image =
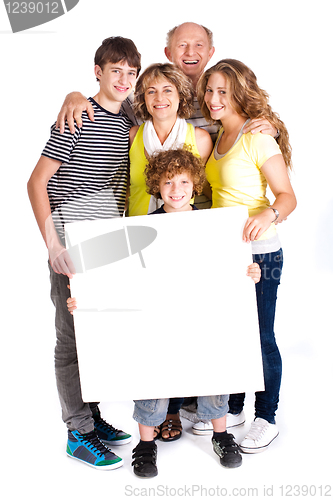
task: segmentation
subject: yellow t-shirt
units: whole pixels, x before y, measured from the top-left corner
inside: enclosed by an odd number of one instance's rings
[[[260,212],[269,207],[270,203],[266,196],[267,182],[265,176],[261,173],[261,168],[268,159],[277,154],[281,154],[281,151],[274,138],[266,134],[258,133],[254,135],[250,132],[246,134],[242,134],[239,139],[225,155],[218,155],[217,150],[217,145],[224,129],[221,129],[214,149],[206,165],[206,177],[212,188],[212,208],[221,207],[229,207],[243,205],[248,206],[249,216],[252,216]],[[272,237],[276,232],[275,224],[273,223],[270,227],[259,239],[266,239]]]
[[[148,161],[145,155],[143,137],[143,131],[144,123],[139,128],[133,142],[129,152],[130,164],[130,193],[128,203],[128,216],[147,215],[151,195],[146,192],[146,185],[144,172]],[[185,146],[190,147],[193,154],[199,157],[199,152],[197,148],[195,137],[195,129],[192,124],[188,124],[185,142]]]

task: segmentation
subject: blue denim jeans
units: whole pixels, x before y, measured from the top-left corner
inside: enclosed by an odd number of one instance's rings
[[[164,422],[168,411],[169,399],[163,399],[136,400],[134,409],[133,418],[139,423],[148,426],[157,426]],[[229,395],[220,395],[216,396],[202,396],[198,397],[198,402],[197,415],[199,419],[204,420],[218,419],[226,415],[228,411],[228,403]]]
[[[255,396],[255,416],[265,419],[270,423],[275,423],[275,416],[278,405],[282,371],[282,362],[279,350],[276,341],[274,331],[274,325],[277,295],[277,291],[280,281],[283,263],[283,253],[281,248],[279,251],[265,254],[257,254],[253,255],[253,261],[258,263],[261,269],[261,279],[256,285],[256,293],[259,323],[261,345],[264,377],[265,391],[256,392]],[[243,409],[245,394],[231,394],[229,400],[230,413],[237,414]]]
[[[88,433],[94,429],[94,422],[90,405],[89,403],[84,403],[82,399],[75,337],[73,317],[69,312],[67,306],[67,299],[70,295],[70,291],[67,287],[69,280],[65,275],[55,273],[49,264],[50,273],[51,291],[51,298],[55,306],[55,323],[57,340],[55,350],[55,370],[58,393],[62,410],[62,417],[69,430],[77,430],[82,433]],[[96,406],[96,403],[91,405]]]
[[[185,398],[170,398],[169,403],[168,413],[171,414],[177,414],[180,410],[182,403],[183,405],[184,399]]]

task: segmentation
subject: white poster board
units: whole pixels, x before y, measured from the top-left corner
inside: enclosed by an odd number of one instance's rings
[[[168,214],[91,221],[66,225],[67,246],[78,272],[71,281],[71,295],[77,298],[78,308],[74,314],[74,319],[83,399],[87,401],[110,401],[221,394],[264,390],[261,354],[254,282],[246,274],[247,266],[252,263],[251,246],[242,241],[242,230],[248,215],[246,207],[236,207]]]

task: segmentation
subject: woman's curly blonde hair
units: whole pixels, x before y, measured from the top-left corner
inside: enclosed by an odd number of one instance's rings
[[[274,112],[268,102],[269,98],[268,94],[258,86],[256,77],[252,70],[240,61],[232,59],[223,59],[205,72],[199,80],[197,89],[198,93],[198,101],[200,105],[202,113],[208,122],[213,122],[208,108],[204,100],[207,84],[210,76],[217,72],[222,73],[228,81],[232,97],[231,102],[237,113],[244,117],[252,119],[257,118],[266,118],[279,132],[278,142],[287,167],[292,169],[291,153],[292,149],[289,140],[289,135],[285,125],[280,119],[278,114]]]
[[[143,121],[151,120],[152,118],[147,109],[145,101],[145,94],[147,90],[152,83],[161,78],[166,79],[174,85],[177,89],[180,101],[178,112],[178,117],[186,119],[191,117],[194,112],[193,102],[195,93],[194,95],[193,85],[190,79],[178,68],[174,65],[169,63],[161,64],[157,63],[149,66],[141,75],[137,81],[134,96],[134,111],[137,117]]]
[[[193,196],[201,193],[206,179],[204,165],[200,157],[195,156],[189,149],[183,149],[169,150],[160,152],[154,155],[149,158],[149,163],[146,167],[145,172],[147,189],[147,193],[152,195],[161,200],[160,187],[161,178],[165,177],[171,179],[176,175],[186,172],[191,178],[193,182]]]

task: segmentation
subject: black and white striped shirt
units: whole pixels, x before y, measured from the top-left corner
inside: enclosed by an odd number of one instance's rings
[[[88,99],[93,104],[95,121],[91,122],[85,111],[82,116],[82,128],[75,128],[75,134],[71,134],[67,125],[64,134],[55,129],[55,124],[51,128],[51,136],[44,149],[42,155],[62,162],[59,168],[49,181],[47,188],[54,223],[60,237],[63,242],[63,227],[64,223],[122,216],[125,205],[128,167],[129,131],[133,123],[122,113],[114,114],[100,107],[93,99]]]

